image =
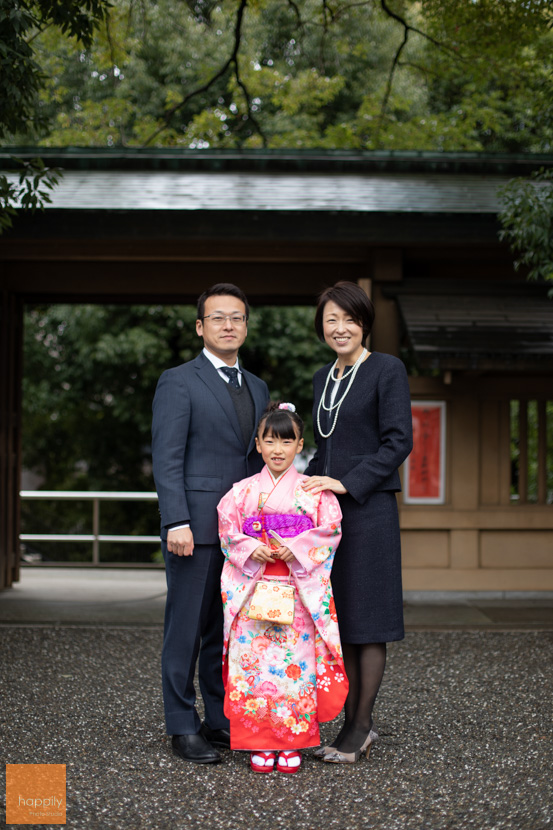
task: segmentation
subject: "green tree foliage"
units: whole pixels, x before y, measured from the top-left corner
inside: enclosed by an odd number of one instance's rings
[[[41,117],[26,119],[36,130],[12,131],[12,139],[38,141],[47,145],[230,147],[265,147],[446,150],[549,151],[553,136],[552,7],[542,0],[480,0],[474,4],[450,0],[373,0],[357,3],[322,0],[229,0],[223,4],[208,0],[159,0],[143,4],[134,0],[116,0],[89,46],[84,46],[49,26],[33,41],[34,59],[46,74],[38,109]]]
[[[520,178],[514,179],[503,188],[500,194],[503,206],[499,216],[503,226],[499,237],[508,242],[517,258],[514,263],[517,270],[522,266],[528,270],[528,278],[535,280],[543,280],[553,283],[553,171],[539,170],[530,179]],[[553,298],[553,287],[548,294]]]
[[[50,193],[59,180],[60,173],[57,169],[46,167],[42,159],[38,158],[30,161],[16,159],[20,168],[18,177],[9,179],[5,176],[0,176],[0,234],[8,228],[12,227],[12,222],[17,213],[15,205],[19,205],[22,209],[34,212],[38,209],[43,210],[46,204],[51,202]]]
[[[41,66],[35,53],[35,41],[44,31],[52,29],[66,36],[77,39],[85,47],[91,47],[94,29],[102,19],[107,5],[105,0],[11,0],[0,0],[0,99],[2,106],[0,113],[0,136],[27,129],[30,122],[35,122],[38,128],[46,123],[40,108],[35,106],[44,79]]]
[[[37,135],[47,130],[49,122],[47,113],[42,105],[40,93],[46,80],[40,50],[36,51],[39,39],[46,32],[55,32],[91,48],[93,32],[103,18],[109,0],[0,0],[0,142],[9,143],[16,134]],[[48,192],[57,183],[59,171],[46,168],[40,158],[28,163],[20,163],[18,181],[0,174],[0,233],[11,226],[17,207],[33,211],[51,201]]]
[[[553,9],[547,0],[497,2],[492,0],[464,3],[457,0],[422,0],[421,14],[435,43],[442,44],[439,49],[427,49],[430,104],[435,116],[453,128],[464,128],[469,146],[464,149],[504,152],[550,152],[553,146],[553,88],[552,35]]]

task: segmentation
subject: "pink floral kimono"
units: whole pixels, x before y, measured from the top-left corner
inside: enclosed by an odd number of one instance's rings
[[[335,495],[328,491],[312,496],[300,487],[305,478],[292,467],[275,482],[266,465],[260,473],[235,484],[218,504],[220,540],[226,560],[222,571],[222,595],[224,610],[223,676],[225,684],[225,712],[230,721],[231,748],[245,750],[281,750],[319,745],[319,723],[331,720],[341,711],[348,689],[330,580],[333,558],[341,536],[341,511]],[[287,626],[249,619],[247,613],[256,582],[263,574],[263,567],[249,557],[259,545],[268,543],[269,539],[253,538],[242,531],[244,526],[251,528],[251,517],[265,516],[267,523],[277,520],[276,514],[293,514],[310,519],[313,526],[293,537],[281,533],[297,561],[292,564],[292,580],[297,589],[294,622]],[[265,567],[267,577],[288,580],[288,566],[279,560]]]

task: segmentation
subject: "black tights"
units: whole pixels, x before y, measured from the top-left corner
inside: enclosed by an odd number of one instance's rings
[[[386,643],[352,644],[342,643],[346,674],[349,681],[349,690],[345,705],[345,722],[339,734],[333,742],[333,746],[345,753],[350,753],[359,749],[365,740],[373,724],[372,714],[375,701],[380,687],[386,664]]]

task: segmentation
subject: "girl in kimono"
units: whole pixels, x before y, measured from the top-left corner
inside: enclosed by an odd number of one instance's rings
[[[348,689],[330,580],[333,558],[341,536],[341,512],[336,496],[328,490],[313,496],[301,487],[306,478],[298,473],[292,463],[303,446],[303,423],[290,403],[270,403],[261,419],[255,443],[266,464],[260,473],[236,483],[218,504],[220,538],[225,560],[222,575],[224,624],[223,675],[225,686],[225,713],[230,721],[231,749],[250,751],[251,770],[265,774],[273,771],[278,752],[277,770],[284,773],[297,773],[301,764],[301,749],[320,745],[319,723],[331,720],[341,711]],[[276,624],[247,617],[255,585],[263,576],[286,582],[290,579],[297,590],[292,624]]]

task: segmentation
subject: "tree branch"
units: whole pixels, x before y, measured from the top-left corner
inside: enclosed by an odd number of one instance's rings
[[[145,141],[143,146],[147,146],[162,132],[167,129],[174,114],[184,107],[192,98],[206,91],[220,78],[225,75],[229,68],[233,63],[237,68],[237,57],[241,41],[241,29],[244,12],[247,5],[248,0],[241,0],[240,5],[237,11],[234,33],[234,43],[233,50],[230,56],[220,69],[206,82],[189,93],[177,104],[172,107],[164,114],[163,119],[165,123],[152,133]]]
[[[405,19],[395,12],[390,9],[386,0],[381,0],[381,8],[388,16],[401,24],[406,31],[410,31],[419,35],[431,43],[438,48],[450,54],[454,55],[458,59],[462,60],[461,56],[452,48],[437,40],[427,33],[408,23]]]
[[[426,74],[434,77],[440,79],[442,76],[440,72],[429,67],[409,60],[405,60],[398,63],[399,66],[404,67],[409,67],[415,70],[424,76]]]
[[[248,117],[256,129],[262,140],[263,146],[265,149],[267,146],[267,140],[265,135],[256,118],[252,114],[251,99],[247,88],[240,77],[237,54],[234,59],[235,73],[235,78],[238,85],[242,91],[245,99],[248,112]]]
[[[295,14],[298,25],[303,28],[305,24],[302,18],[301,13],[296,3],[292,0],[288,0],[288,4],[293,10]]]
[[[392,89],[394,76],[399,60],[401,53],[407,44],[409,36],[410,28],[405,26],[403,40],[396,51],[388,76],[385,92],[382,101],[380,109],[375,137],[375,142],[378,148],[379,141],[385,115]]]
[[[326,0],[322,0],[323,21],[321,38],[319,44],[319,67],[322,72],[326,74],[326,56],[325,52],[326,44],[329,28],[329,22],[333,23],[333,12],[329,7]]]
[[[31,36],[24,41],[29,45],[30,44],[45,31],[54,25],[53,22],[51,22],[41,27],[37,24],[37,31]]]
[[[331,22],[334,22],[340,18],[341,16],[352,8],[361,7],[374,4],[374,0],[362,0],[359,2],[355,2],[342,6],[331,12]]]
[[[114,70],[116,63],[115,47],[110,26],[111,20],[109,12],[107,12],[105,20],[105,26],[106,36],[108,43],[110,54],[111,72],[110,70],[112,87],[115,89],[116,85],[116,77],[114,73]]]
[[[418,34],[438,48],[450,54],[452,54],[458,59],[463,60],[455,50],[438,41],[427,33],[408,23],[407,20],[388,7],[387,0],[380,0],[382,9],[386,15],[397,22],[403,27],[404,33],[403,40],[396,51],[388,76],[385,90],[380,109],[375,137],[375,142],[378,147],[378,145],[383,124],[392,89],[395,72],[398,67],[401,54],[407,44],[410,32]]]

